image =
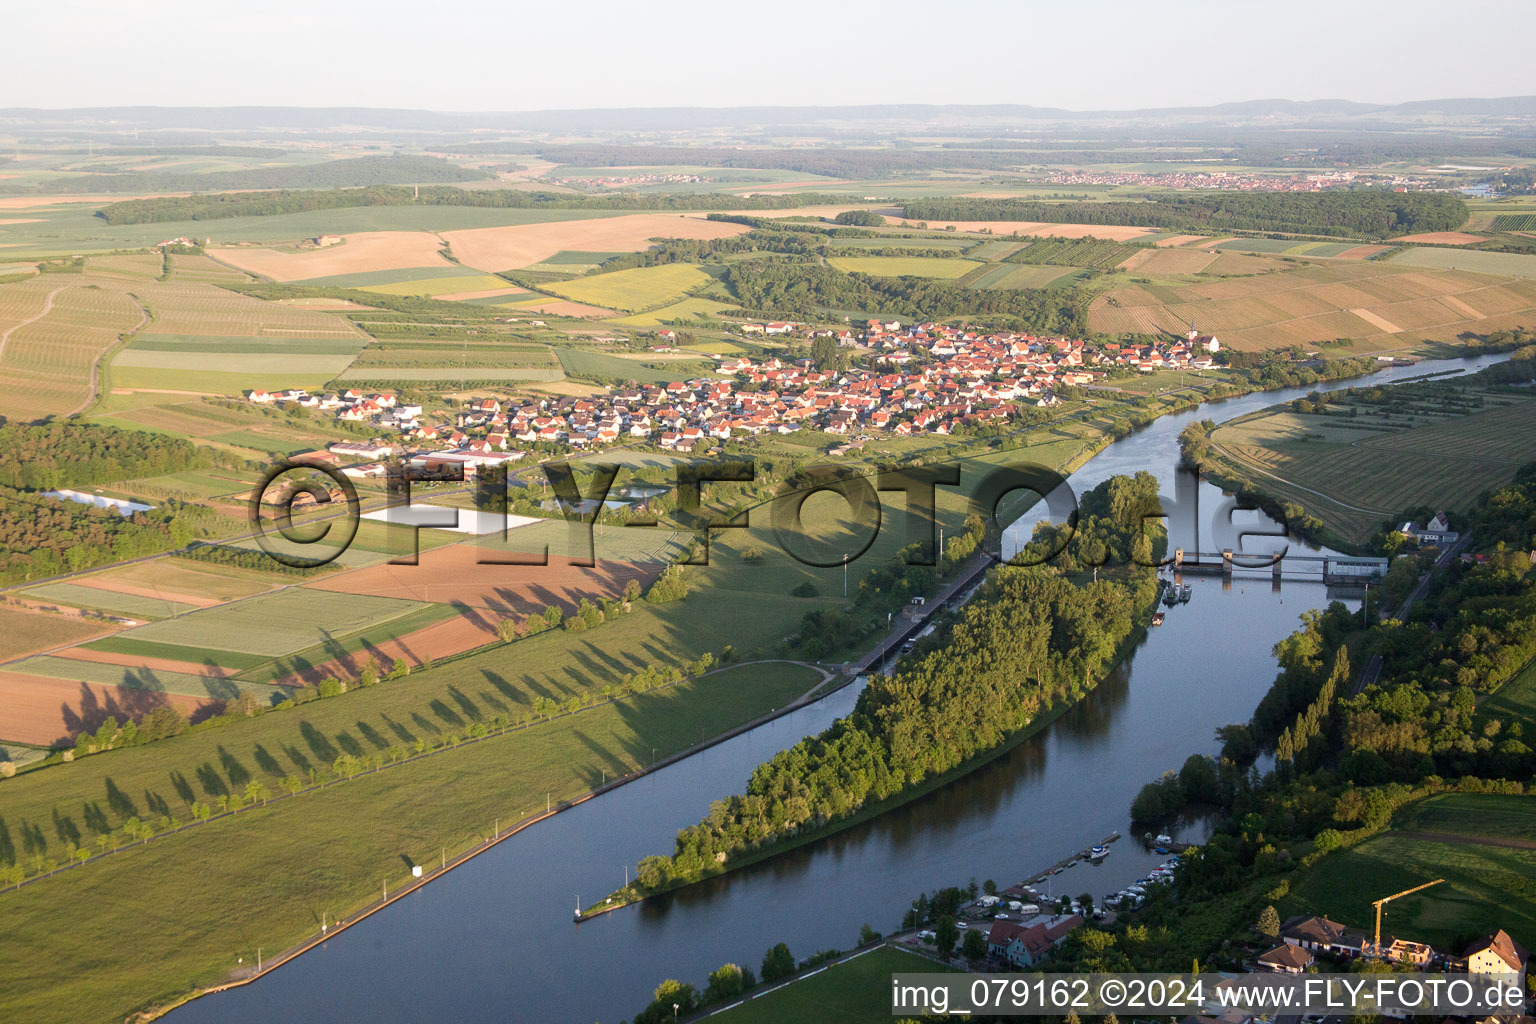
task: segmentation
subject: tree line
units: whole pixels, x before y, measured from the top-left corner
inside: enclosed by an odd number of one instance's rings
[[[89,425],[67,421],[58,421],[41,425],[9,424],[0,427],[0,486],[28,490],[46,489],[105,483],[207,467],[213,464],[211,456],[185,439],[103,425]]]
[[[369,185],[420,182],[463,182],[489,179],[493,176],[432,157],[400,155],[374,155],[307,164],[197,173],[146,171],[79,175],[29,185],[0,180],[0,192],[53,194],[60,193],[190,192],[265,189],[327,188],[352,188]],[[142,223],[146,221],[109,221],[109,223]]]
[[[179,185],[176,190],[220,188],[243,189],[266,187],[283,191],[225,193],[124,201],[103,207],[96,215],[113,225],[260,216],[360,207],[391,206],[446,206],[502,209],[647,210],[670,211],[712,210],[722,205],[719,195],[623,192],[610,195],[574,196],[569,193],[504,189],[469,190],[448,185],[424,185],[418,189],[392,182],[417,180],[427,182],[474,180],[482,176],[452,177],[430,168],[413,169],[412,161],[430,158],[368,158],[364,160],[398,160],[407,162],[402,167],[356,168],[334,174],[354,181],[277,181],[266,186],[242,183]],[[779,210],[846,201],[845,197],[802,193],[793,195],[730,197],[730,205],[745,209]],[[461,170],[454,165],[432,159],[430,163]],[[379,181],[354,180],[372,173]],[[218,175],[180,176],[206,180]]]
[[[1470,213],[1460,197],[1435,192],[1399,193],[1375,189],[1316,192],[1230,193],[1226,192],[1158,193],[1148,201],[1079,202],[1061,203],[1011,199],[932,198],[907,202],[903,215],[914,220],[997,221],[1029,221],[1137,226],[1185,230],[1295,233],[1339,237],[1381,237],[1422,232],[1451,231],[1465,223]]]

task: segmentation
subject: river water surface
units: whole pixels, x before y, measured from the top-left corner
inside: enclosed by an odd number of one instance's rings
[[[623,883],[625,868],[647,854],[670,852],[676,830],[699,820],[712,800],[742,790],[754,766],[852,710],[854,686],[535,825],[253,984],[193,1002],[170,1015],[176,1024],[335,1020],[497,1022],[615,1022],[644,1008],[657,981],[672,976],[699,984],[726,960],[756,967],[766,948],[785,940],[797,956],[854,945],[862,922],[891,932],[917,893],[970,879],[1017,882],[1118,830],[1128,835],[1101,865],[1080,864],[1053,879],[1055,894],[1112,893],[1163,859],[1129,838],[1128,806],[1141,785],[1195,753],[1216,751],[1215,728],[1247,719],[1274,677],[1273,644],[1296,628],[1299,614],[1331,599],[1322,583],[1288,581],[1275,593],[1268,578],[1235,579],[1225,591],[1219,578],[1185,577],[1195,590],[1191,603],[1174,608],[1112,675],[1051,727],[961,780],[867,823],[772,860],[578,925],[569,920],[579,897],[588,902]],[[1171,497],[1179,431],[1194,418],[1227,419],[1304,394],[1310,387],[1251,395],[1165,417],[1104,449],[1069,479],[1078,495],[1114,474],[1149,470]],[[1316,389],[1388,382],[1435,371],[1475,370],[1503,356],[1425,363]],[[1217,488],[1201,484],[1201,550],[1233,546],[1213,522],[1226,500]],[[1171,523],[1172,545],[1191,546],[1187,520]],[[1023,521],[1009,532],[1015,545],[1030,525]],[[1179,838],[1202,839],[1194,823]],[[1291,553],[1314,551],[1292,541]],[[1237,523],[1264,521],[1254,512]]]

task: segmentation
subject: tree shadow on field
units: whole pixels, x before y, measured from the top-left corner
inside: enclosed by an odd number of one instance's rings
[[[192,804],[195,800],[195,794],[185,777],[180,771],[173,770],[170,774],[171,783],[178,796],[188,805]]]
[[[395,721],[388,714],[381,714],[381,718],[401,742],[406,743],[413,743],[417,737],[411,731]]]
[[[294,747],[286,744],[283,747],[283,752],[288,759],[296,766],[301,773],[306,773],[312,770],[312,766],[309,760],[301,751]]]
[[[237,788],[244,787],[252,778],[250,773],[239,760],[232,755],[223,745],[218,745],[217,751],[226,776],[227,776],[232,786]]]
[[[476,696],[491,708],[495,713],[506,714],[511,710],[508,705],[487,691],[479,691]]]
[[[220,796],[229,795],[230,791],[223,778],[210,762],[205,762],[196,769],[196,775],[205,795],[216,798]]]
[[[81,833],[70,816],[60,814],[57,808],[53,808],[52,815],[55,830],[61,842],[67,845],[72,844],[78,846],[81,838]]]
[[[158,793],[145,788],[144,797],[148,811],[158,816],[171,817],[171,809],[167,801]]]
[[[445,723],[456,728],[464,725],[463,719],[440,699],[434,699],[429,704],[429,709]]]
[[[621,676],[627,671],[627,665],[620,657],[607,653],[591,641],[586,641],[583,646],[585,650],[582,653],[588,656],[594,662],[600,662],[608,668],[615,675]]]
[[[82,805],[82,815],[87,828],[98,834],[107,834],[112,830],[105,813],[96,802],[87,802]]]
[[[631,766],[620,757],[593,739],[581,730],[573,730],[572,735],[596,755],[598,760],[594,766],[580,766],[578,772],[589,788],[597,786],[606,781],[614,779],[629,770]],[[607,769],[605,775],[602,770],[604,765]]]
[[[528,706],[531,702],[527,695],[514,687],[498,674],[487,670],[482,670],[482,674],[485,680],[492,686],[508,701],[513,704]]]
[[[112,778],[109,776],[104,779],[108,807],[119,816],[120,820],[125,820],[138,816],[137,808],[131,797],[118,787]]]
[[[335,742],[345,753],[355,757],[362,757],[364,752],[360,743],[347,732],[343,731],[336,735]]]
[[[280,777],[285,774],[276,759],[263,745],[257,744],[254,749],[253,755],[258,766],[263,772],[273,776]]]
[[[456,610],[459,614],[478,627],[494,631],[496,624],[481,614],[480,610],[460,600],[457,599],[449,602],[450,606]]]
[[[371,726],[366,722],[359,720],[355,722],[355,726],[362,738],[377,749],[384,749],[389,746],[389,742]]]
[[[454,686],[449,686],[447,692],[459,707],[467,718],[473,721],[479,721],[483,716],[479,708],[464,693]]]
[[[317,759],[324,764],[330,764],[339,756],[339,752],[331,741],[317,728],[308,721],[301,723],[300,729],[301,735]]]
[[[434,736],[441,735],[442,729],[437,725],[424,717],[418,712],[412,712],[411,717],[413,722],[422,732],[430,734]]]

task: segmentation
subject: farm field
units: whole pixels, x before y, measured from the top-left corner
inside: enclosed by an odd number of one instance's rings
[[[745,225],[675,215],[639,214],[443,232],[442,237],[450,244],[455,255],[464,265],[492,273],[539,264],[564,251],[606,252],[632,252],[648,248],[653,238],[713,239],[732,236],[749,230]]]
[[[232,681],[221,672],[212,670],[196,671],[202,667],[191,662],[185,664],[189,671],[151,666],[130,658],[131,664],[117,664],[102,658],[75,659],[66,653],[55,656],[36,656],[8,666],[7,670],[18,674],[54,678],[65,681],[71,685],[88,684],[110,686],[125,690],[142,690],[152,693],[213,700],[229,699],[242,692],[256,692],[259,699],[270,697],[281,692],[263,685]]]
[[[851,960],[830,966],[822,972],[762,994],[711,1018],[723,1024],[779,1024],[786,1021],[815,1021],[833,1024],[886,1024],[893,1020],[891,1007],[891,977],[893,973],[952,973],[954,969],[903,950],[899,946],[890,945],[877,948]]]
[[[0,286],[0,377],[7,383],[6,414],[10,419],[23,420],[70,413],[87,406],[93,397],[93,366],[123,334],[136,330],[145,317],[141,308],[123,289],[131,285],[126,279],[105,276],[49,274]]]
[[[315,589],[291,587],[277,592],[187,614],[173,620],[149,624],[121,635],[135,639],[158,641],[184,646],[275,656],[288,654],[376,626],[418,610],[420,603],[362,596],[342,597]]]
[[[745,665],[459,748],[291,799],[285,799],[111,856],[9,895],[0,956],[29,968],[8,978],[0,1007],[18,1019],[45,1022],[113,1017],[125,1007],[165,998],[189,985],[221,981],[230,967],[226,949],[282,948],[316,930],[313,909],[321,905],[346,916],[377,895],[380,878],[408,877],[399,855],[405,850],[425,862],[441,847],[458,851],[480,841],[492,817],[508,823],[544,807],[546,791],[557,802],[583,793],[598,782],[684,747],[783,704],[813,686],[820,674],[796,665]],[[211,804],[217,794],[243,791],[246,779],[261,779],[275,795],[278,781],[352,750],[373,751],[422,738],[430,743],[509,706],[513,694],[532,700],[521,684],[494,674],[453,693],[453,686],[424,690],[415,678],[257,718],[235,738],[229,729],[192,733],[144,747],[81,759],[66,772],[48,768],[7,781],[8,816],[48,822],[55,810],[90,843],[94,831],[78,814],[83,800],[101,804],[112,828],[122,820],[123,802],[102,802],[109,783],[144,815],[148,792],[185,820],[186,795]],[[304,834],[313,851],[296,866],[290,837]],[[62,984],[71,987],[67,1013],[56,998]],[[182,941],[190,926],[206,938],[197,944]],[[142,936],[131,947],[120,944],[123,933]]]
[[[897,216],[886,215],[888,224],[916,230],[921,222],[933,230],[948,230],[952,227],[956,232],[982,233],[1002,236],[1017,235],[1051,236],[1066,238],[1079,238],[1090,237],[1115,241],[1131,240],[1156,233],[1152,228],[1126,226],[1014,221],[909,221]]]
[[[287,578],[263,572],[228,567],[172,556],[93,573],[78,579],[97,588],[166,593],[185,603],[196,605],[225,602],[262,593],[273,588]]]
[[[1390,263],[1410,266],[1449,269],[1522,278],[1536,278],[1536,255],[1473,250],[1462,250],[1422,247],[1409,247],[1390,257]]]
[[[676,362],[668,364],[666,369],[656,369],[639,361],[595,350],[562,346],[556,350],[565,372],[572,375],[598,377],[618,381],[634,380],[640,383],[665,383],[694,375],[688,363]]]
[[[1121,263],[1118,268],[1127,273],[1134,272],[1144,274],[1197,274],[1205,270],[1219,257],[1214,253],[1201,250],[1153,249],[1135,253]]]
[[[625,311],[633,311],[671,304],[685,297],[690,292],[712,282],[714,278],[695,266],[681,263],[623,270],[546,285],[547,290],[573,301]]]
[[[7,659],[19,657],[85,640],[116,628],[113,624],[106,623],[76,616],[35,611],[20,607],[0,605],[0,635],[6,636],[5,655]],[[4,729],[0,726],[0,736],[4,736]]]
[[[1095,237],[1084,237],[1067,240],[1048,238],[1031,243],[1010,258],[1010,262],[1035,265],[1048,264],[1085,267],[1104,270],[1112,269],[1145,251],[1137,246],[1125,245]]]
[[[1317,913],[1364,930],[1373,925],[1370,900],[1436,878],[1446,878],[1446,883],[1392,903],[1386,910],[1382,927],[1396,935],[1430,943],[1444,950],[1461,938],[1504,928],[1522,945],[1536,941],[1536,845],[1530,838],[1536,826],[1536,803],[1524,797],[1443,794],[1404,809],[1391,830],[1324,859],[1294,886],[1282,913]],[[1532,844],[1527,848],[1491,845],[1480,839],[1516,839]],[[1412,833],[1432,832],[1435,838],[1415,838]]]
[[[58,582],[22,590],[22,597],[32,601],[61,604],[141,619],[159,619],[194,610],[196,605],[148,596],[129,594],[79,583]]]
[[[968,259],[937,257],[833,257],[827,261],[844,272],[892,277],[905,276],[924,277],[951,280],[961,277],[970,271],[979,269],[983,264]]]
[[[389,283],[362,286],[362,290],[395,295],[423,295],[438,296],[456,293],[471,293],[491,291],[523,291],[513,288],[505,279],[490,275],[480,274],[460,277],[430,277]]]
[[[1003,263],[993,267],[970,283],[970,287],[990,289],[1025,289],[1067,286],[1076,281],[1083,272],[1080,268],[1057,266],[1028,266]]]
[[[324,248],[292,253],[266,248],[222,248],[212,251],[216,258],[251,274],[281,282],[297,281],[372,271],[427,267],[447,267],[453,265],[441,256],[442,241],[436,234],[426,231],[378,231],[345,235],[343,243]]]
[[[1455,511],[1469,507],[1482,490],[1509,482],[1536,444],[1536,399],[1501,394],[1484,396],[1485,405],[1474,410],[1438,408],[1427,402],[1409,412],[1398,406],[1390,412],[1346,399],[1332,406],[1333,415],[1301,414],[1281,406],[1223,424],[1212,436],[1216,456],[1265,492],[1300,505],[1349,542],[1362,543],[1380,524],[1406,508],[1423,504]],[[1359,410],[1353,418],[1343,412],[1347,407]]]
[[[705,297],[691,297],[657,309],[615,318],[610,322],[621,325],[640,327],[655,327],[674,320],[685,320],[701,317],[713,318],[734,308],[729,302]],[[717,347],[710,350],[726,351]]]
[[[83,730],[94,730],[110,716],[120,721],[139,718],[159,706],[171,706],[190,716],[214,705],[212,699],[141,688],[113,686],[73,679],[27,674],[4,668],[0,670],[0,693],[4,698],[4,712],[0,719],[0,733],[6,740],[43,746],[51,746],[66,741]]]
[[[1106,332],[1183,333],[1193,321],[1199,329],[1219,336],[1224,347],[1250,351],[1351,339],[1355,351],[1408,350],[1427,342],[1454,342],[1464,330],[1486,331],[1536,322],[1536,283],[1445,269],[1411,269],[1392,262],[1339,261],[1271,273],[1174,287],[1129,284],[1102,292],[1090,305],[1090,327]],[[1220,256],[1205,273],[1218,272],[1222,260],[1270,262],[1261,257],[1232,254]]]
[[[309,585],[306,589],[409,601],[450,604],[467,616],[488,618],[492,627],[502,618],[521,620],[554,604],[570,614],[584,597],[593,601],[621,597],[629,580],[638,580],[644,588],[665,567],[658,563],[631,563],[604,559],[591,569],[573,565],[570,559],[551,554],[547,566],[514,566],[478,563],[482,558],[493,557],[489,549],[468,543],[446,546],[422,554],[419,566],[381,565],[336,575]],[[515,530],[509,535],[515,543],[520,534]]]
[[[1432,232],[1407,235],[1392,239],[1395,242],[1408,242],[1439,245],[1461,245],[1474,244],[1484,240],[1482,236],[1463,232],[1448,231],[1444,232]]]

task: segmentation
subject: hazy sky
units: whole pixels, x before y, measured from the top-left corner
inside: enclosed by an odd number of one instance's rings
[[[1528,0],[1370,0],[1295,0],[1282,4],[1240,0],[1101,0],[1095,3],[904,0],[645,0],[528,3],[517,0],[269,0],[265,3],[191,0],[138,4],[92,0],[7,1],[1,21],[7,40],[0,62],[0,106],[173,105],[351,105],[487,111],[585,107],[807,105],[902,102],[1013,103],[1088,109],[1206,104],[1258,98],[1343,98],[1369,102],[1536,93],[1536,74],[1496,41],[1526,38],[1536,26],[1536,4]]]

